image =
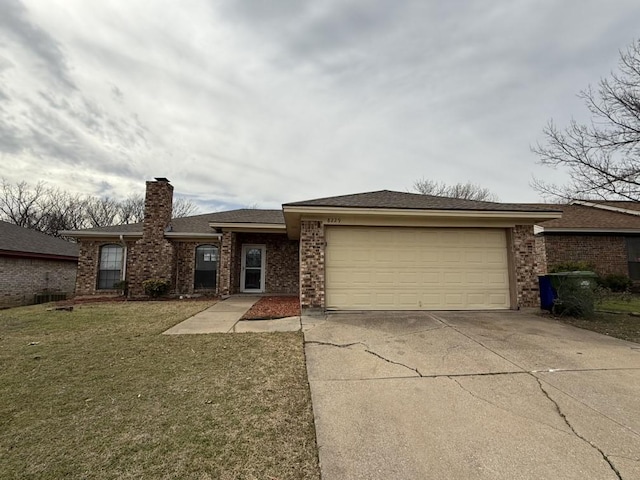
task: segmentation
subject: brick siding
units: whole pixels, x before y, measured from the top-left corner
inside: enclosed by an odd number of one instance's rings
[[[546,275],[548,272],[548,268],[546,251],[545,240],[544,236],[540,235],[535,235],[535,250],[536,262],[538,269],[538,275]]]
[[[195,280],[196,254],[196,247],[203,245],[213,245],[220,248],[217,241],[213,242],[199,241],[182,241],[174,243],[175,258],[176,262],[174,283],[176,293],[181,294],[191,294],[196,293],[208,294],[215,293],[215,289],[195,289],[194,284]],[[220,270],[220,260],[218,263],[218,275]]]
[[[174,259],[174,244],[165,238],[164,234],[171,221],[173,188],[168,182],[150,181],[147,185],[145,200],[145,217],[143,223],[143,237],[139,240],[126,242],[127,249],[126,256],[126,279],[129,283],[129,293],[133,296],[139,296],[145,294],[141,283],[148,279],[157,278],[169,281],[172,285],[172,291],[176,290],[175,282],[177,265]],[[116,292],[111,290],[97,290],[97,283],[101,248],[108,244],[121,244],[116,240],[97,240],[79,239],[79,254],[78,273],[76,283],[76,295],[91,295]]]
[[[265,287],[265,293],[292,294],[299,294],[299,242],[289,240],[286,234],[256,233],[237,233],[236,238],[236,245],[231,266],[232,292],[236,293],[240,291],[241,277],[242,246],[247,244],[258,245],[265,245],[266,249],[265,253],[266,259],[265,266],[266,270]]]
[[[323,222],[319,221],[310,221],[302,220],[301,224],[300,247],[300,300],[302,308],[317,309],[325,307],[325,234]]]
[[[538,251],[532,225],[517,225],[511,231],[512,242],[511,246],[515,272],[517,304],[516,307],[535,307],[539,306],[539,293],[538,276],[539,272],[537,251]]]
[[[600,275],[617,274],[629,275],[625,236],[556,235],[546,234],[544,238],[546,257],[548,267],[569,261],[574,262],[585,261],[594,265],[596,273]]]
[[[10,256],[0,256],[0,308],[11,307],[21,305],[26,305],[34,303],[34,295],[42,292],[63,293],[72,297],[76,280],[77,263],[73,261],[22,258]]]
[[[224,296],[232,294],[232,270],[233,259],[235,255],[236,234],[232,232],[223,232],[220,247],[220,261],[218,283],[218,290],[220,294]]]

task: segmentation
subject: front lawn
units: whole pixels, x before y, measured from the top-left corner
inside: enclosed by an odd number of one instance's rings
[[[0,479],[49,479],[72,478],[111,479],[151,478],[158,479],[319,479],[313,422],[301,333],[193,335],[159,335],[164,330],[212,304],[186,301],[87,304],[76,306],[73,312],[47,311],[44,305],[0,311]]]
[[[596,306],[596,310],[601,310],[617,312],[640,312],[640,295],[627,293],[625,294],[612,294],[601,300]]]

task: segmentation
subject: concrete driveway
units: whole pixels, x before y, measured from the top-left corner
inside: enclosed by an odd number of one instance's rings
[[[325,319],[302,317],[308,370],[323,480],[346,479],[640,479],[640,345],[607,337],[522,312],[430,312],[329,314]]]

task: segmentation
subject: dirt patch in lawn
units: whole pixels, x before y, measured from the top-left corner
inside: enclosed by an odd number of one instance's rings
[[[627,314],[602,313],[598,312],[593,317],[589,318],[555,317],[557,320],[577,327],[593,331],[610,336],[637,343],[640,343],[640,317],[634,316]]]
[[[251,308],[242,318],[244,320],[252,320],[273,319],[282,318],[300,315],[300,305],[298,296],[270,296],[262,298],[255,304]]]

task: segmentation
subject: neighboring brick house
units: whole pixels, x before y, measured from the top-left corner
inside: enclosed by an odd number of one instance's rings
[[[123,279],[129,281],[129,295],[143,295],[142,281],[156,277],[170,282],[172,294],[211,293],[225,296],[239,293],[299,294],[301,305],[306,310],[342,309],[377,310],[498,309],[538,306],[537,259],[533,225],[542,221],[560,217],[561,212],[553,207],[471,201],[383,190],[379,191],[284,204],[281,210],[244,209],[171,219],[173,188],[165,178],[147,182],[144,221],[139,224],[63,232],[78,239],[80,254],[76,293],[82,295],[117,293],[113,283]]]
[[[0,221],[0,308],[32,304],[53,294],[59,297],[73,294],[75,287],[78,258],[78,248],[76,244],[35,231],[2,221]]]
[[[626,275],[636,281],[640,281],[640,202],[620,201],[574,201],[566,205],[555,205],[564,212],[562,217],[539,223],[536,227],[536,237],[538,261],[543,267],[542,274],[556,265],[567,262],[588,262],[599,275],[616,274]]]

